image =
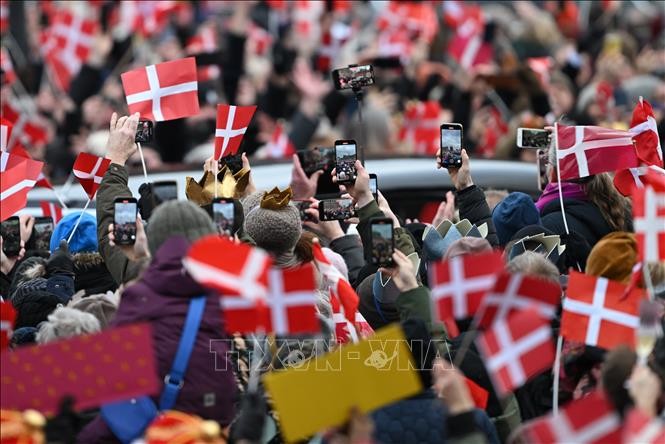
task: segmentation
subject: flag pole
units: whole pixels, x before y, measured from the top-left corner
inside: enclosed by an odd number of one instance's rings
[[[144,176],[145,182],[148,183],[148,179],[146,166],[141,144],[140,142],[136,142],[138,149],[142,165]]]
[[[558,399],[559,387],[560,369],[562,346],[562,337],[560,333],[559,334],[557,340],[555,360],[554,362],[553,389],[553,412],[554,416],[558,416],[558,405],[559,397]]]
[[[70,243],[76,230],[79,225],[83,215],[91,202],[91,198],[89,198],[86,203],[81,212],[74,227],[67,240],[68,245]]]
[[[486,309],[484,305],[474,316],[470,325],[465,334],[459,349],[455,354],[455,360],[453,364],[454,367],[459,368],[463,361],[464,356],[470,347],[473,341],[474,337],[473,332],[478,333],[478,325],[484,316]]]
[[[218,160],[214,160],[214,164],[213,168],[214,180],[214,197],[217,198],[218,196],[218,172],[219,162]],[[214,155],[213,154],[213,159],[214,159]]]
[[[647,289],[647,296],[650,301],[655,301],[655,294],[652,281],[648,267],[648,264],[645,260],[642,265],[643,278]]]
[[[68,207],[63,200],[59,193],[54,189],[52,189],[53,192],[60,204],[63,209],[68,209]]]
[[[563,200],[563,196],[561,183],[560,166],[559,158],[558,154],[559,150],[558,131],[558,122],[555,122],[554,127],[554,136],[556,159],[557,179],[558,191],[563,222],[567,236],[570,234],[566,218],[564,205]]]

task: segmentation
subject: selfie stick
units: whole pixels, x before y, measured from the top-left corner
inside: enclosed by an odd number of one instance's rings
[[[136,142],[138,149],[142,165],[145,181],[147,183],[148,183],[148,179],[146,166],[143,153],[141,146],[141,143],[137,142]]]
[[[86,203],[81,212],[74,227],[67,240],[68,245],[70,243],[76,230],[80,223],[82,217],[91,202],[91,198],[89,198]]]
[[[365,137],[365,132],[363,124],[362,114],[363,94],[362,88],[355,87],[351,89],[354,93],[356,101],[358,108],[358,112],[360,128],[361,143],[359,148],[360,158],[361,163],[364,167],[365,163],[364,146],[366,142]]]

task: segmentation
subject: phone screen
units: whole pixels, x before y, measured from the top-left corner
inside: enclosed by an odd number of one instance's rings
[[[295,204],[299,211],[300,220],[304,222],[305,221],[312,221],[313,217],[304,210],[311,208],[311,202],[307,200],[302,200],[300,201],[294,201]]]
[[[373,265],[383,266],[392,264],[393,246],[393,227],[392,222],[388,221],[372,222],[371,225],[372,259]]]
[[[335,86],[338,90],[347,89],[357,89],[374,84],[374,74],[372,65],[361,65],[338,69],[333,71],[333,78]]]
[[[6,256],[10,257],[14,257],[18,255],[20,251],[20,225],[19,218],[15,216],[16,217],[11,217],[4,221],[0,225],[0,235],[2,236],[3,244],[3,250]]]
[[[319,202],[319,210],[320,220],[344,220],[355,216],[355,211],[352,199],[341,198],[339,199],[333,199],[323,200]]]
[[[233,236],[234,232],[234,202],[226,202],[220,201],[218,202],[213,202],[213,220],[217,227],[220,234],[227,236]]]
[[[156,205],[155,206],[166,201],[171,200],[177,200],[177,184],[174,180],[173,182],[157,182],[153,184],[153,194],[156,201]]]
[[[135,142],[140,143],[147,143],[151,141],[153,137],[153,122],[149,120],[139,120],[137,128],[135,135]]]
[[[462,133],[462,129],[441,128],[441,157],[442,167],[450,166],[457,167],[461,165],[461,153]]]
[[[317,147],[311,150],[299,151],[298,154],[299,160],[304,171],[309,177],[315,172],[321,170],[332,170],[335,162],[335,150],[331,147]]]
[[[521,140],[519,140],[518,146],[521,148],[530,148],[541,149],[548,148],[550,143],[550,135],[548,131],[544,130],[523,128],[519,128],[518,130],[521,135]]]
[[[544,190],[548,183],[548,179],[547,177],[546,170],[548,159],[548,155],[547,151],[539,149],[537,153],[538,182],[539,190],[542,191]]]
[[[369,181],[369,187],[371,192],[375,199],[376,201],[378,198],[378,185],[377,176],[373,174],[370,174]]]
[[[356,177],[355,160],[356,162],[356,143],[353,141],[347,141],[349,142],[335,143],[335,164],[337,180],[338,183],[345,183],[354,182]]]
[[[114,231],[115,243],[119,245],[131,245],[135,243],[136,237],[137,204],[135,200],[126,199],[128,200],[116,201],[114,205]]]
[[[53,219],[50,217],[40,217],[35,219],[35,221],[31,238],[34,249],[41,251],[50,251],[50,241],[54,227]]]

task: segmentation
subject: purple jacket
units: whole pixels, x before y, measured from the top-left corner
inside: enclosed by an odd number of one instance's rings
[[[140,322],[148,322],[152,325],[156,360],[160,381],[170,371],[179,342],[191,298],[205,294],[205,290],[185,273],[181,261],[188,249],[189,243],[184,237],[173,237],[164,243],[156,253],[150,265],[137,283],[129,287],[123,292],[120,305],[111,326],[116,326]],[[224,426],[233,420],[235,412],[236,385],[231,364],[228,358],[228,348],[221,321],[218,295],[209,295],[184,380],[184,384],[177,399],[174,409],[217,421]],[[118,442],[99,415],[78,435],[78,442]],[[152,398],[158,406],[160,392]]]

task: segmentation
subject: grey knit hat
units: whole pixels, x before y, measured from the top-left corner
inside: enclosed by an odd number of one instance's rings
[[[169,238],[173,236],[183,236],[192,242],[204,236],[217,233],[214,223],[208,214],[194,203],[187,201],[170,200],[159,205],[152,213],[147,230],[147,236],[149,251],[154,255],[161,245]]]
[[[302,228],[299,211],[295,206],[289,203],[290,197],[290,188],[288,198],[286,195],[272,199],[271,197],[276,195],[274,190],[270,193],[254,193],[242,201],[245,214],[245,231],[254,241],[257,246],[277,255],[292,252],[302,234]]]

